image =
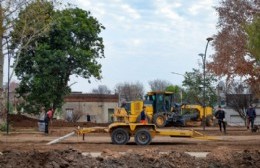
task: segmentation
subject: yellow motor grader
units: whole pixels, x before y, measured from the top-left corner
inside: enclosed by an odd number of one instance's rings
[[[149,123],[154,123],[158,128],[165,127],[168,123],[177,126],[184,126],[188,125],[193,124],[193,126],[200,125],[204,116],[204,108],[200,105],[183,105],[179,106],[173,103],[174,93],[172,92],[165,92],[159,91],[157,92],[148,92],[146,96],[144,101],[139,100],[137,101],[132,101],[125,104],[121,108],[116,108],[114,116],[118,119],[123,119],[128,118],[129,122],[133,123],[136,122],[140,122],[140,112],[142,111],[142,107],[146,105],[146,111],[147,119]],[[210,107],[205,107],[205,114],[206,122],[208,126],[212,123],[213,117],[213,109]]]

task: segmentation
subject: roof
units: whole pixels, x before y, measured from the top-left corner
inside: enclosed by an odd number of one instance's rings
[[[66,102],[118,102],[118,95],[116,94],[89,94],[75,93],[71,93],[71,94],[65,97],[64,100]]]
[[[164,91],[151,91],[153,92],[148,92],[147,95],[161,94],[174,94],[174,92]]]

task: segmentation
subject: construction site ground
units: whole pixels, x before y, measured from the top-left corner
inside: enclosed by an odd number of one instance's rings
[[[207,135],[216,137],[219,140],[206,140],[187,138],[180,138],[157,136],[153,139],[151,144],[147,146],[139,146],[135,144],[133,138],[125,145],[115,145],[111,143],[111,139],[109,133],[95,133],[87,134],[83,142],[82,137],[75,135],[53,145],[46,145],[48,142],[74,131],[78,125],[82,127],[105,127],[109,124],[83,123],[70,123],[63,121],[52,121],[50,124],[50,132],[47,136],[42,132],[38,132],[37,120],[29,119],[23,116],[12,116],[10,131],[8,135],[4,131],[0,135],[0,167],[16,167],[16,165],[28,167],[260,167],[260,132],[250,132],[244,127],[234,127],[228,126],[226,135],[219,131],[218,127],[206,127],[204,132],[203,127],[198,127],[173,128],[171,129],[193,129]],[[189,155],[187,152],[207,152],[206,158],[200,158]],[[93,157],[92,153],[100,153],[100,155]]]

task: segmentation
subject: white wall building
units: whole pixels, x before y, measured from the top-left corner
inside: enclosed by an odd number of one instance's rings
[[[64,119],[65,118],[71,115],[71,116],[76,114],[74,113],[78,113],[82,114],[81,118],[77,121],[87,121],[87,114],[89,114],[91,119],[91,122],[102,123],[106,123],[111,122],[111,115],[115,114],[114,113],[114,109],[119,106],[118,105],[118,95],[93,94],[92,94],[73,93],[65,97],[65,103],[62,107],[62,111],[64,115]]]
[[[241,115],[237,114],[239,113],[233,110],[234,109],[227,107],[222,108],[224,109],[226,113],[225,112],[225,117],[227,121],[227,124],[231,126],[245,126],[245,121],[239,116]],[[256,112],[256,118],[254,124],[256,125],[260,125],[260,108],[255,108]]]

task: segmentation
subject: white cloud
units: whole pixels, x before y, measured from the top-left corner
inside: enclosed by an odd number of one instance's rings
[[[140,39],[132,39],[132,44],[136,46],[139,46],[140,45],[142,40]]]
[[[121,6],[122,10],[126,12],[126,14],[127,12],[129,16],[134,19],[139,19],[140,18],[140,14],[135,10],[128,5],[126,4],[122,4]]]
[[[119,0],[109,2],[102,0],[98,2],[107,5],[101,5],[106,12],[99,20],[107,28],[103,35],[106,48],[105,47],[106,58],[102,60],[103,70],[103,78],[101,82],[99,81],[88,87],[94,87],[98,84],[105,84],[112,89],[117,83],[123,82],[140,81],[146,86],[146,90],[150,90],[147,86],[148,80],[161,79],[168,80],[174,84],[181,84],[181,82],[173,79],[183,80],[169,73],[173,71],[181,73],[192,70],[192,68],[198,68],[198,53],[204,51],[207,37],[212,35],[215,31],[214,25],[216,20],[213,15],[214,11],[211,7],[213,2],[209,0],[200,1],[194,0],[186,1],[176,0],[175,2],[164,0],[151,1],[153,2],[149,9],[145,7],[146,3],[141,5],[145,6],[141,9],[141,7],[136,8],[131,4],[132,0],[127,0],[123,1]],[[97,8],[93,2],[91,8],[85,10],[92,10]],[[193,15],[202,15],[205,17],[194,18]],[[97,14],[93,11],[93,15]]]
[[[156,13],[161,14],[165,17],[174,21],[179,22],[177,21],[181,21],[184,19],[176,12],[178,8],[179,8],[183,5],[182,4],[177,2],[175,3],[170,2],[163,0],[156,0],[154,4],[156,8]]]
[[[200,11],[208,10],[212,10],[213,2],[213,0],[199,0],[201,1],[194,2],[191,7],[188,8],[188,11],[193,15],[198,15],[196,14],[200,13]]]
[[[197,63],[199,59],[197,55],[205,50],[206,38],[216,32],[215,26],[217,17],[212,7],[217,0],[191,0],[187,1],[179,0],[147,0],[143,1],[133,0],[79,0],[75,1],[71,0],[66,0],[75,3],[80,8],[90,11],[106,29],[101,34],[104,40],[105,48],[105,54],[106,58],[101,60],[102,66],[102,73],[103,79],[100,81],[93,80],[92,84],[88,84],[87,80],[73,77],[70,83],[79,82],[73,86],[73,90],[86,92],[90,91],[99,84],[107,85],[112,90],[117,83],[127,82],[134,82],[139,81],[145,85],[148,92],[148,81],[156,79],[161,79],[168,80],[174,84],[181,84],[181,77],[171,74],[172,71],[180,73],[184,73],[198,67]],[[210,46],[208,52],[212,52]]]

